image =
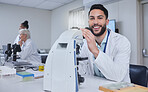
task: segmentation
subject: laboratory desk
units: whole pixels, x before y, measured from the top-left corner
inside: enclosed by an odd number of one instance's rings
[[[43,78],[35,79],[31,81],[24,82],[20,81],[19,77],[16,74],[15,76],[7,78],[0,79],[0,92],[46,92],[43,89]],[[103,91],[99,91],[99,86],[106,84],[113,83],[112,81],[106,80],[102,78],[96,77],[85,77],[85,82],[80,85],[79,86],[79,92],[101,92]]]

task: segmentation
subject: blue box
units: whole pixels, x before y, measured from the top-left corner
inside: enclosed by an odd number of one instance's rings
[[[34,79],[34,74],[27,72],[17,72],[16,75],[21,76],[23,78],[22,81],[29,81]]]

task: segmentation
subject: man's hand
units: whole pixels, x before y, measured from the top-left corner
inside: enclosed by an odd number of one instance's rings
[[[91,31],[87,29],[82,28],[79,30],[82,30],[82,33],[85,38],[87,41],[88,47],[91,52],[92,52],[96,59],[97,55],[98,57],[99,51],[96,45],[95,37],[91,32]]]

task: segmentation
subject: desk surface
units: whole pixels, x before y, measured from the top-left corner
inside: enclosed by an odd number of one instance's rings
[[[107,80],[103,78],[91,76],[92,77],[85,77],[85,82],[81,85],[79,87],[79,92],[101,92],[103,91],[99,91],[99,86],[105,85],[106,84],[115,83],[115,82]]]
[[[1,77],[0,82],[0,92],[44,92],[43,89],[43,78],[37,79],[32,80],[34,81],[21,82],[20,80],[20,76],[19,78],[16,74],[14,77],[8,78],[4,78],[2,79]],[[102,78],[96,77],[87,77],[86,79],[85,77],[85,82],[80,85],[79,86],[79,92],[102,92],[98,90],[99,86],[110,83],[114,83],[112,81],[106,80]]]
[[[43,82],[42,84],[43,79],[42,78],[40,79],[36,79],[32,81],[24,82],[19,81],[21,80],[19,76],[18,78],[17,74],[16,77],[10,78],[6,78],[0,79],[0,92],[45,92],[41,89],[43,88],[42,86]]]

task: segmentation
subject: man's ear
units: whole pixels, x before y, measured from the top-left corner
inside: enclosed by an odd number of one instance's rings
[[[89,24],[89,19],[88,21],[88,26]]]
[[[106,19],[106,25],[110,24],[109,23],[109,19]]]

